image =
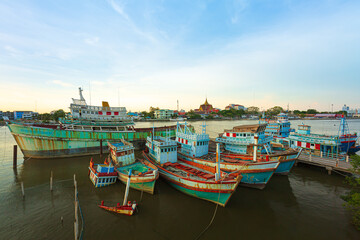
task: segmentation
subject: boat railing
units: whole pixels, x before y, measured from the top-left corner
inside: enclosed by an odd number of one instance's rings
[[[347,156],[343,154],[334,153],[326,152],[320,152],[320,154],[311,153],[306,151],[303,151],[302,154],[304,155],[311,156],[309,155],[314,156],[329,159],[333,160],[346,161],[347,161]]]

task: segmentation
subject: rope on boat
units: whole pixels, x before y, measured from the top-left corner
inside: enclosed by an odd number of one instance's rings
[[[209,229],[213,222],[215,218],[219,204],[217,203],[215,209],[214,213],[213,214],[212,218],[210,222],[204,230],[199,234],[197,238],[194,239],[196,240],[200,239],[205,232]],[[217,202],[219,202],[220,197],[221,185],[222,181],[220,181],[220,187],[218,196],[218,200]]]

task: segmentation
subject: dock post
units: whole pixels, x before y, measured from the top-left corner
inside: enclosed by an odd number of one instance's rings
[[[50,182],[50,190],[52,193],[53,189],[53,171],[51,171]]]
[[[102,139],[100,139],[100,155],[104,154],[103,153],[103,146]]]
[[[23,182],[21,182],[21,189],[23,198],[25,198],[25,195]]]
[[[17,167],[17,145],[13,145],[13,168],[16,169]]]
[[[349,155],[346,155],[346,162],[349,162]]]

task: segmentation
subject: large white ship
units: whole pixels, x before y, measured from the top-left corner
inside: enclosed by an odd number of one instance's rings
[[[102,106],[92,106],[87,104],[82,94],[83,89],[79,88],[80,99],[76,99],[72,98],[73,102],[70,104],[70,108],[71,114],[73,119],[86,120],[97,120],[110,121],[108,120],[115,121],[128,121],[131,119],[127,115],[127,111],[125,107],[110,107],[108,102],[104,101],[102,102]]]

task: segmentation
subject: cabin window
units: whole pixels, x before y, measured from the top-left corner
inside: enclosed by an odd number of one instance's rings
[[[311,146],[314,147],[314,144],[312,142]]]

